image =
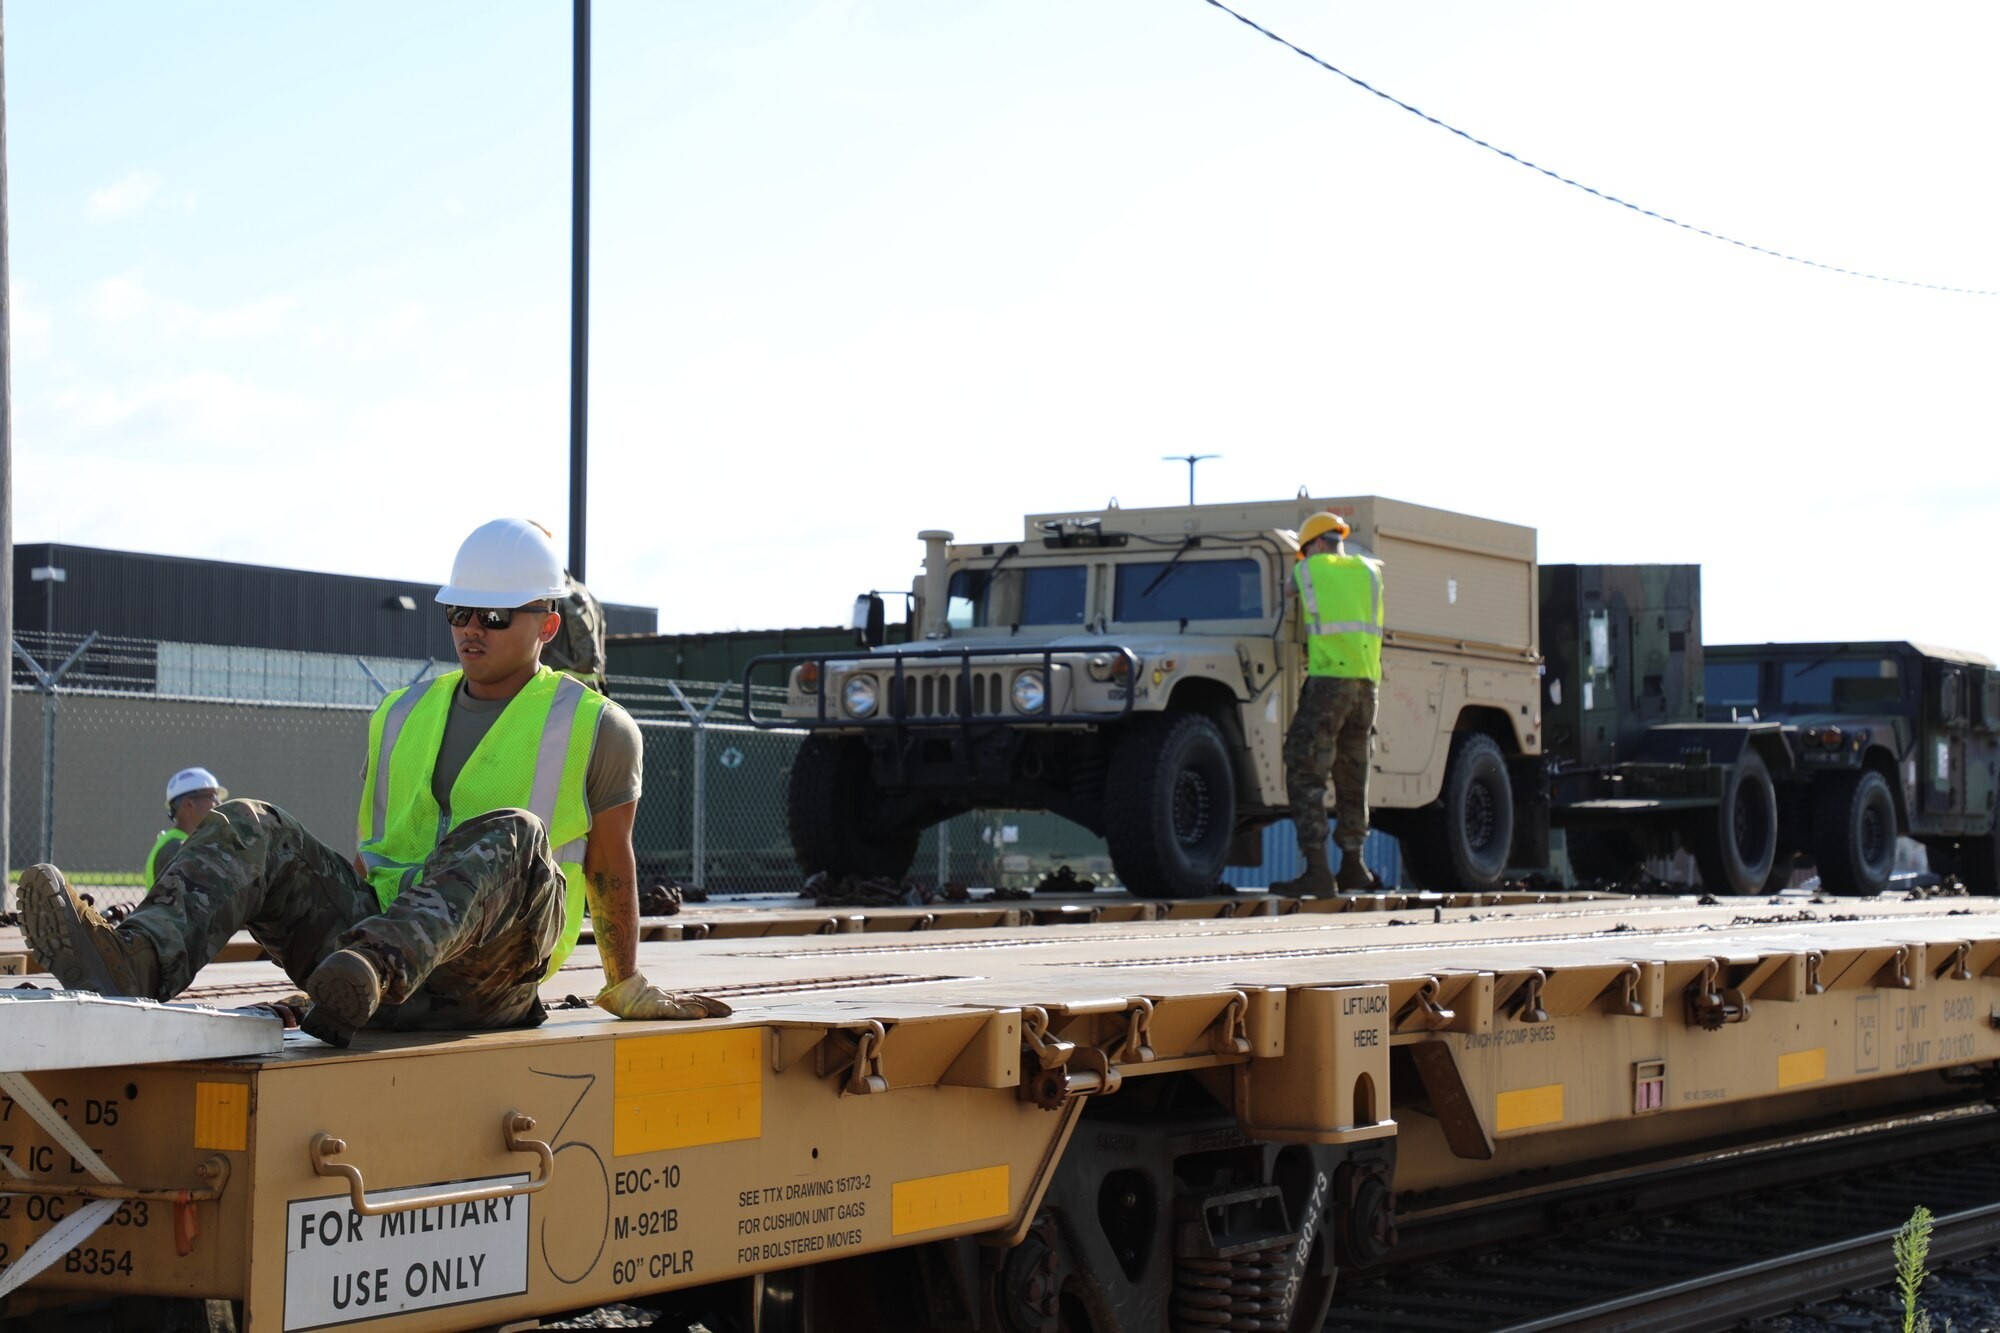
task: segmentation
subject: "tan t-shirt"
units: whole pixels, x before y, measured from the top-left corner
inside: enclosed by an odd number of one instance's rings
[[[639,727],[617,702],[606,699],[599,716],[585,779],[587,805],[593,815],[637,800],[642,791],[642,742]],[[510,700],[481,700],[468,695],[462,681],[452,700],[432,780],[432,795],[448,816],[450,789],[470,756]]]

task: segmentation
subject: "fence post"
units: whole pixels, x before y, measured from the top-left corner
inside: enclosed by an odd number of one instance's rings
[[[950,878],[950,820],[946,819],[937,823],[936,874],[936,885],[941,888]]]
[[[675,681],[668,680],[666,684],[690,718],[693,779],[691,822],[691,866],[690,879],[693,887],[705,889],[706,843],[706,744],[705,723],[731,687],[727,684],[720,686],[704,708],[697,710]]]
[[[14,651],[33,673],[44,696],[43,816],[42,861],[55,861],[55,800],[58,685],[100,636],[97,631],[91,631],[53,673],[44,669],[16,638],[13,643]]]

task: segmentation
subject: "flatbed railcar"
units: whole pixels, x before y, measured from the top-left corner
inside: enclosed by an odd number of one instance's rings
[[[365,1032],[344,1052],[229,1008],[290,989],[267,962],[212,964],[189,997],[211,1011],[49,994],[0,1000],[1,1138],[17,1193],[0,1197],[1,1282],[48,1261],[7,1296],[7,1318],[112,1320],[224,1302],[242,1329],[470,1329],[517,1325],[618,1300],[652,1305],[687,1328],[1126,1330],[1319,1326],[1347,1273],[1393,1255],[1399,1211],[1414,1199],[1428,1209],[1741,1135],[1988,1101],[2000,1059],[2000,904],[1986,899],[1702,904],[1603,897],[1542,902],[1406,905],[1394,910],[658,940],[640,946],[648,974],[730,999],[734,1017],[689,1024],[628,1024],[564,1003],[602,981],[587,950],[544,988],[550,1020],[537,1030],[472,1034]]]

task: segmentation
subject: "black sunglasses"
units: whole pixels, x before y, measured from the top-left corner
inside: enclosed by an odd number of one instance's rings
[[[548,614],[547,604],[538,603],[519,608],[474,608],[454,606],[445,607],[446,619],[451,626],[458,628],[467,627],[477,616],[480,626],[490,630],[503,630],[509,628],[517,614]]]

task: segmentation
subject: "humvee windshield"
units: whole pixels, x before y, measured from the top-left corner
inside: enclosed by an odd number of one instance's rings
[[[1264,617],[1263,581],[1257,560],[1232,559],[1170,562],[1119,563],[1115,568],[1113,620],[1126,623],[1165,621],[1260,620]]]
[[[957,630],[995,626],[1080,626],[1085,622],[1087,565],[1003,565],[996,571],[989,568],[955,570],[949,583],[947,617],[950,628]]]
[[[1868,712],[1901,704],[1903,687],[1894,658],[1846,657],[1836,653],[1798,660],[1775,660],[1778,696],[1775,703],[1762,698],[1761,672],[1764,664],[1753,662],[1708,663],[1703,674],[1706,703],[1712,709],[1748,709],[1762,707],[1772,712],[1791,713],[1811,711]]]
[[[1901,686],[1895,659],[1850,659],[1842,657],[1824,657],[1807,662],[1780,662],[1780,703],[1787,710],[1828,709],[1835,711],[1871,711],[1901,702]]]

